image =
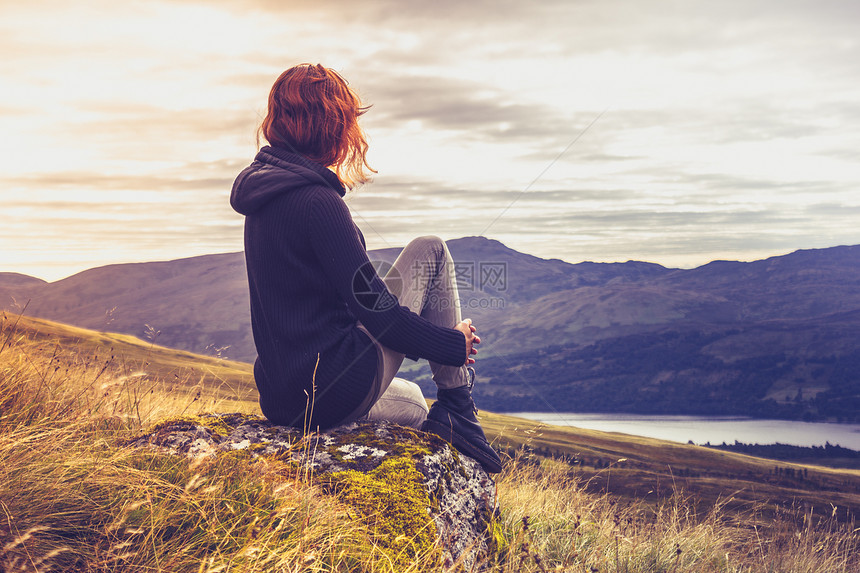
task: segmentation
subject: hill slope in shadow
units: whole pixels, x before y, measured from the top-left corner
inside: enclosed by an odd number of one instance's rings
[[[607,411],[694,414],[737,414],[793,418],[858,420],[860,411],[860,287],[860,245],[801,251],[754,262],[716,261],[692,270],[672,269],[644,262],[574,264],[520,253],[490,238],[467,237],[447,242],[457,265],[463,314],[475,320],[484,341],[478,363],[481,383],[475,391],[483,406],[500,411],[512,410]],[[228,253],[161,262],[115,265],[92,269],[52,283],[12,273],[0,273],[0,306],[13,312],[27,304],[27,314],[94,329],[124,332],[176,348],[252,362],[255,353],[250,330],[248,295],[242,253]],[[405,370],[432,396],[433,392],[427,369],[408,362]],[[391,262],[400,250],[396,248],[370,252],[373,259]]]

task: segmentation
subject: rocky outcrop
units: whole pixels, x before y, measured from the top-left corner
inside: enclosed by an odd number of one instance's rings
[[[371,517],[381,542],[388,545],[391,555],[402,560],[426,555],[436,546],[443,566],[477,570],[491,551],[486,529],[495,509],[495,483],[476,461],[459,453],[438,436],[383,422],[354,423],[322,433],[313,433],[303,436],[301,430],[273,425],[262,418],[238,414],[212,415],[167,420],[131,443],[135,446],[154,448],[163,452],[196,458],[219,455],[224,452],[243,450],[253,457],[262,456],[295,465],[364,515]]]

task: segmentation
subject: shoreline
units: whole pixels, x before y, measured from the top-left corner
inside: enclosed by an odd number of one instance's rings
[[[839,447],[853,451],[860,451],[860,423],[814,422],[734,416],[714,416],[626,414],[519,412],[510,412],[505,414],[551,425],[575,427],[662,439],[680,443],[707,444],[736,443],[766,446],[783,445],[807,448]]]

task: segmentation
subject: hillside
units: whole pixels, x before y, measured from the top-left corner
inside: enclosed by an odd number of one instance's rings
[[[860,421],[860,378],[857,374],[860,342],[860,245],[807,250],[753,262],[716,261],[691,270],[671,269],[644,262],[573,264],[519,253],[490,238],[468,237],[448,242],[457,264],[464,315],[474,319],[484,340],[478,365],[482,383],[477,391],[480,403],[498,411],[531,409],[569,411],[744,415],[795,419]],[[89,270],[53,283],[0,273],[0,303],[12,311],[28,301],[27,314],[87,327],[150,337],[167,346],[251,362],[255,354],[250,332],[247,289],[240,252],[163,262],[108,266]],[[403,371],[433,397],[433,389],[426,366],[407,363]],[[400,250],[395,248],[372,252],[372,258],[391,262]]]
[[[99,373],[91,380],[91,389],[101,389],[107,394],[120,390],[141,396],[151,393],[153,404],[168,398],[170,402],[180,402],[190,397],[195,403],[205,394],[211,408],[214,403],[220,408],[256,411],[258,395],[253,382],[252,368],[249,364],[200,355],[161,346],[124,334],[95,331],[41,319],[17,316],[2,311],[0,315],[0,350],[8,353],[14,349],[38,370],[46,382],[70,373],[93,370]]]
[[[398,516],[357,511],[354,498],[316,483],[314,476],[273,457],[254,460],[244,449],[225,453],[212,460],[193,460],[129,447],[130,442],[165,419],[193,421],[198,414],[214,411],[254,411],[248,366],[173,350],[129,337],[75,328],[46,321],[0,314],[0,494],[5,518],[0,523],[0,571],[164,571],[179,572],[242,570],[250,573],[299,568],[307,572],[437,573],[440,569],[430,554],[411,559],[393,551],[384,523]],[[551,428],[509,416],[481,413],[489,435],[510,456],[497,480],[497,507],[489,530],[492,550],[487,569],[498,573],[562,571],[737,573],[768,570],[777,573],[856,571],[860,553],[852,519],[858,505],[860,473],[770,461],[697,447],[572,428]],[[409,496],[396,496],[408,505]]]
[[[818,466],[775,461],[698,446],[573,427],[555,426],[482,410],[480,415],[489,439],[513,457],[522,449],[537,455],[565,458],[594,491],[605,490],[630,499],[648,498],[657,499],[673,495],[678,486],[705,505],[716,503],[719,498],[731,494],[738,509],[755,502],[774,506],[808,502],[826,508],[829,502],[854,514],[860,512],[860,471],[832,469]],[[27,339],[26,351],[35,362],[73,356],[78,366],[101,369],[107,363],[100,378],[103,385],[122,384],[141,392],[155,388],[155,401],[164,400],[166,393],[173,401],[192,400],[194,412],[235,411],[258,413],[250,365],[165,348],[132,337],[71,327],[48,321],[0,315],[0,344],[7,350],[16,339]]]
[[[29,300],[27,315],[50,319],[87,328],[127,333],[142,338],[157,331],[156,342],[170,347],[214,355],[219,348],[230,347],[229,357],[247,361],[253,356],[253,342],[251,338],[248,297],[243,254],[231,253],[160,262],[113,265],[91,269],[52,283],[21,285],[10,284],[0,274],[0,296],[6,295],[2,307],[13,312],[21,309],[12,306],[10,297],[14,295],[19,307]]]
[[[856,311],[821,318],[724,324],[679,323],[632,334],[602,339],[580,346],[554,344],[538,350],[487,357],[481,361],[482,385],[476,390],[482,404],[495,410],[510,410],[652,413],[657,414],[739,415],[813,420],[826,417],[840,421],[857,421],[860,409],[858,372],[860,368],[860,312]]]
[[[484,341],[477,365],[481,381],[475,392],[481,405],[497,411],[615,412],[706,415],[741,415],[813,420],[860,421],[860,272],[860,246],[803,251],[749,263],[719,261],[688,271],[631,262],[609,265],[544,261],[549,288],[543,296],[509,296],[487,289],[460,294],[468,313],[475,319]],[[408,375],[419,382],[428,397],[434,394],[427,367],[407,364]],[[539,273],[512,264],[507,273],[509,291]],[[468,261],[468,253],[454,255],[459,261]],[[502,300],[496,309],[490,302]]]

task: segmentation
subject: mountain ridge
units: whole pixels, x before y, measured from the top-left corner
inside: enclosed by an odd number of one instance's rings
[[[805,249],[756,261],[715,261],[694,269],[673,269],[635,260],[622,263],[567,262],[520,253],[491,238],[466,237],[447,241],[457,267],[463,313],[474,320],[484,341],[478,363],[483,383],[475,392],[485,406],[498,411],[522,409],[517,398],[528,385],[522,378],[525,371],[538,382],[539,392],[555,397],[552,401],[582,411],[632,411],[676,413],[736,413],[796,418],[856,419],[860,410],[860,381],[850,376],[854,355],[860,356],[860,246]],[[91,269],[52,283],[13,273],[0,273],[0,307],[16,312],[29,299],[27,314],[100,330],[113,330],[147,338],[167,346],[250,361],[254,358],[243,255],[240,251],[148,263],[111,265]],[[406,369],[431,398],[434,390],[427,369],[408,363]],[[401,249],[394,247],[369,252],[373,260],[392,262]],[[653,356],[641,355],[635,348],[649,348]],[[652,364],[654,355],[662,357],[664,366]]]

